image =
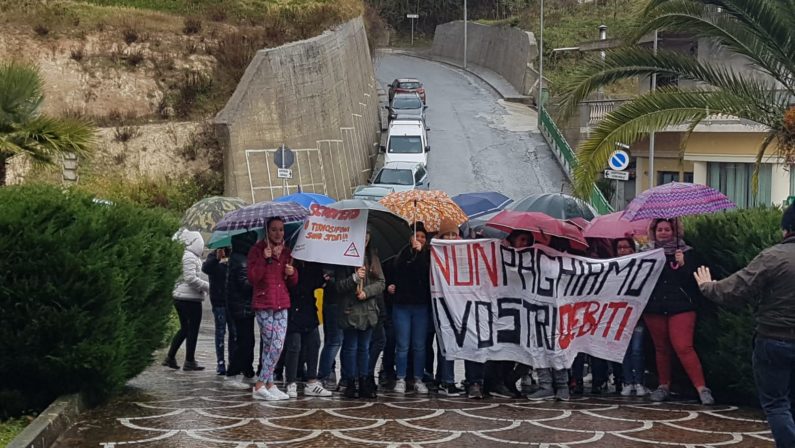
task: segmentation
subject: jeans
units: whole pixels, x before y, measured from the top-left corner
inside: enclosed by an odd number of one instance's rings
[[[372,327],[365,330],[349,329],[345,329],[342,349],[343,353],[341,361],[343,370],[348,377],[345,379],[352,381],[356,378],[367,375],[369,366],[370,346],[373,331]]]
[[[212,312],[214,317],[215,335],[215,347],[218,373],[225,372],[226,367],[225,358],[225,346],[224,342],[228,328],[228,335],[229,359],[231,363],[231,355],[234,351],[235,338],[234,333],[234,324],[231,319],[227,319],[227,312],[226,307],[220,307],[212,306]]]
[[[643,348],[644,342],[644,336],[645,330],[642,324],[639,323],[634,329],[627,351],[623,360],[622,368],[623,372],[623,380],[625,384],[644,384],[645,361]]]
[[[793,405],[795,401],[795,341],[787,341],[756,337],[753,354],[753,370],[761,406],[764,410],[777,447],[795,447],[795,424],[793,420]]]
[[[202,313],[202,306],[201,301],[174,300],[174,305],[178,315],[180,323],[180,328],[174,336],[168,353],[168,358],[174,358],[182,343],[186,340],[186,347],[185,362],[195,362],[195,353]]]
[[[317,371],[320,342],[319,330],[316,328],[306,332],[293,332],[287,333],[285,345],[285,351],[286,379],[289,384],[296,381],[299,364],[301,360],[306,360],[307,368],[305,375],[307,380],[315,380],[317,377]]]
[[[411,346],[413,357],[413,377],[417,380],[422,380],[426,356],[425,349],[428,324],[430,317],[430,305],[411,305],[395,304],[393,310],[393,321],[395,328],[396,350],[397,379],[406,379],[409,345]]]
[[[671,382],[671,351],[675,352],[694,387],[699,389],[705,386],[705,381],[702,366],[693,345],[693,339],[696,320],[696,311],[692,311],[671,315],[643,314],[643,320],[651,335],[655,348],[655,354],[660,386],[669,386]]]
[[[332,372],[335,360],[340,350],[343,340],[343,332],[338,323],[339,304],[330,304],[324,303],[323,310],[323,320],[324,344],[320,356],[319,365],[318,378],[323,379],[327,378]],[[343,366],[341,373],[341,378],[346,378],[346,373]]]
[[[386,336],[384,322],[380,322],[373,329],[370,345],[369,359],[366,376],[373,376],[374,378],[376,364],[381,353],[384,349],[386,345]],[[383,354],[386,358],[386,353]]]

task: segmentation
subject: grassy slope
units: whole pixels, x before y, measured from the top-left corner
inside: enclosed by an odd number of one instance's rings
[[[0,421],[0,447],[5,447],[28,425],[31,420],[25,417],[15,419],[11,419],[4,421]]]

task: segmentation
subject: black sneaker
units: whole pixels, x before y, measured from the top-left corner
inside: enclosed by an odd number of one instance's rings
[[[451,396],[456,397],[461,395],[464,391],[460,389],[454,384],[442,384],[439,388],[438,393],[441,395]]]
[[[507,388],[504,384],[498,384],[497,386],[489,390],[490,395],[497,397],[504,398],[514,398],[513,392]]]
[[[180,367],[177,362],[175,358],[170,357],[166,357],[162,364],[162,365],[173,369],[179,369]]]
[[[205,369],[205,367],[201,366],[196,363],[196,361],[186,361],[183,366],[183,371],[201,371]]]
[[[467,394],[468,398],[473,399],[481,399],[483,398],[483,394],[481,389],[481,385],[477,383],[473,383],[468,387],[467,392]]]

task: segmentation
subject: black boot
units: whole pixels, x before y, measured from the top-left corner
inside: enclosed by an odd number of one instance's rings
[[[183,371],[201,371],[205,369],[205,367],[201,366],[196,363],[196,361],[186,361],[183,366]]]
[[[345,398],[357,398],[357,394],[356,381],[353,379],[349,379],[351,380],[346,380],[346,388],[344,394]]]
[[[369,399],[373,399],[377,397],[374,377],[360,377],[359,382],[359,398]]]
[[[177,363],[176,358],[167,356],[163,362],[162,365],[174,369],[179,369],[180,367]]]

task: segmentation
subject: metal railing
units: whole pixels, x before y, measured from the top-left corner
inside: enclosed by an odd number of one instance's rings
[[[573,171],[576,167],[578,163],[576,154],[563,136],[558,127],[552,118],[543,107],[539,107],[540,125],[539,125],[541,133],[546,141],[552,149],[570,179],[573,179]],[[593,184],[588,202],[601,214],[607,214],[614,211],[612,207],[597,186]]]

